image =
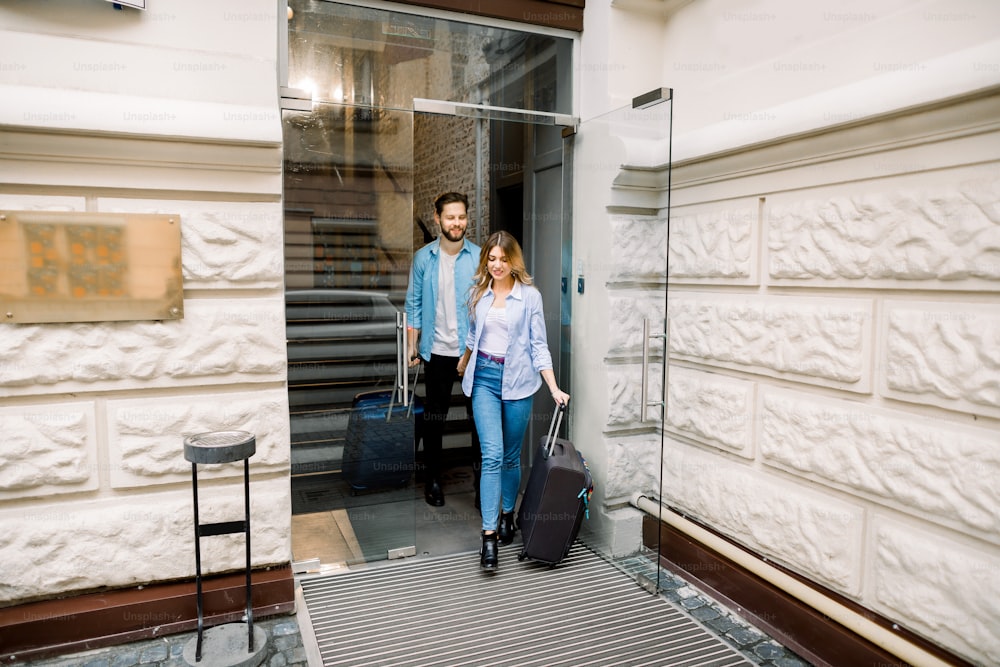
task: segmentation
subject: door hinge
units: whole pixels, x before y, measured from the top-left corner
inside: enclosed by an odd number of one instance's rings
[[[408,546],[388,550],[387,555],[389,560],[403,558],[416,555],[416,550],[415,546]]]

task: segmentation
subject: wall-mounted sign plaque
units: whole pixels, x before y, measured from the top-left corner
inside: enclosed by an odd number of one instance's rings
[[[0,211],[0,323],[36,323],[179,319],[183,317],[183,302],[180,217],[176,215],[118,213],[19,211]]]

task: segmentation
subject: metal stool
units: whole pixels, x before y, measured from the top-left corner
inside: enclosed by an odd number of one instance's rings
[[[249,458],[256,452],[256,440],[253,434],[245,431],[234,430],[203,433],[189,436],[184,439],[184,458],[192,464],[193,501],[194,513],[198,629],[195,661],[201,661],[204,625],[200,539],[204,536],[212,536],[243,532],[245,536],[246,560],[246,614],[248,626],[248,653],[254,653],[254,635],[251,580],[250,500],[249,495]],[[244,461],[244,487],[245,517],[243,521],[235,521],[201,524],[199,518],[198,479],[197,464],[215,464],[235,462],[240,460]]]

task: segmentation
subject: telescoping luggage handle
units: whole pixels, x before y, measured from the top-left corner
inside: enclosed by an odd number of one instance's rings
[[[411,389],[410,389],[408,402],[403,401],[404,393],[405,390],[403,386],[397,386],[392,392],[388,409],[386,415],[386,422],[391,421],[392,411],[396,403],[397,390],[401,398],[400,403],[407,406],[407,418],[411,417],[416,393],[416,387],[419,374],[420,364],[417,364],[414,370],[414,375]]]
[[[544,458],[548,458],[552,454],[564,413],[566,409],[566,404],[557,404],[549,428],[543,453]]]

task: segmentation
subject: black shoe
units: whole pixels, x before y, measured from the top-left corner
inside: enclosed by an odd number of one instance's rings
[[[514,523],[514,517],[513,512],[502,512],[500,518],[498,530],[498,541],[500,545],[508,545],[513,541],[516,530]]]
[[[442,489],[438,480],[433,478],[425,487],[425,499],[428,504],[434,506],[443,506],[445,503]]]
[[[498,560],[497,533],[488,534],[483,532],[480,564],[482,569],[489,571],[496,571],[498,568]]]

